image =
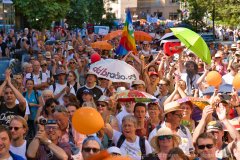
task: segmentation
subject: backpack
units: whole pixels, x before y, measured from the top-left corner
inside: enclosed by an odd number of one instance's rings
[[[40,70],[39,78],[42,82],[42,72]],[[33,73],[31,73],[30,78],[31,79],[33,79]]]
[[[142,156],[143,158],[146,154],[145,142],[145,138],[143,137],[138,137],[140,138],[139,141],[140,148],[141,150]],[[117,146],[119,149],[125,140],[126,138],[122,133],[117,143]]]
[[[37,91],[36,90],[32,90],[34,91],[34,94],[37,104],[39,104],[38,98],[39,96]],[[23,92],[23,96],[26,97],[26,93],[28,92]]]
[[[73,87],[75,92],[76,94],[78,89],[77,86],[78,88],[77,82],[76,82]],[[70,89],[70,85],[67,81],[67,85]]]

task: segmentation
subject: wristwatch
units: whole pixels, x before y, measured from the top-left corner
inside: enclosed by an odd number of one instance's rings
[[[47,146],[51,144],[52,142],[52,141],[48,139],[49,140],[45,141],[45,145],[47,145]]]

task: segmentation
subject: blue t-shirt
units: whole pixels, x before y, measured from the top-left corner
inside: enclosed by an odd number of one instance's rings
[[[39,103],[37,99],[40,95],[41,96],[40,92],[36,91],[32,91],[29,97],[28,98],[28,93],[27,91],[23,93],[23,95],[26,99],[28,103],[40,104]],[[30,112],[31,113],[29,117],[30,120],[35,120],[35,119],[37,112],[37,111],[39,107],[35,106],[29,106]]]

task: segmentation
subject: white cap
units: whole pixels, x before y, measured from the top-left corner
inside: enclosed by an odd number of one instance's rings
[[[107,151],[111,154],[115,154],[113,153],[117,154],[122,155],[121,150],[117,147],[113,146],[107,149]]]
[[[126,90],[126,88],[124,87],[118,87],[116,92],[120,92]]]

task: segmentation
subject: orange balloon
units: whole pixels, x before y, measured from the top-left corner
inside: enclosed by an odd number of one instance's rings
[[[222,78],[220,74],[216,71],[212,71],[208,73],[206,77],[206,82],[211,86],[218,87],[222,82]]]
[[[97,132],[104,126],[104,122],[102,117],[99,112],[95,109],[91,107],[83,107],[75,111],[74,115],[73,113],[72,122],[73,126],[76,131],[82,134],[86,134],[87,135],[92,134]]]
[[[232,82],[234,88],[238,90],[239,88],[240,90],[240,73],[236,74],[233,80],[233,84]]]

